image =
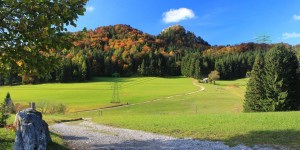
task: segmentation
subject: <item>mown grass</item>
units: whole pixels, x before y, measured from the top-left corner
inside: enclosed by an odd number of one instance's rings
[[[114,79],[110,78],[95,78],[93,81],[84,83],[64,83],[46,84],[32,85],[10,86],[5,86],[0,88],[0,97],[5,97],[7,92],[9,91],[14,103],[23,103],[27,104],[32,101],[36,102],[40,102],[44,101],[54,103],[64,103],[69,107],[69,111],[74,111],[92,109],[110,106],[115,104],[110,104],[112,97],[112,87]],[[147,77],[141,78],[137,77],[135,78],[121,78],[116,80],[119,82],[121,102],[124,103],[135,103],[150,100],[161,97],[195,90],[197,88],[191,85],[192,79],[185,78],[179,77],[167,78],[163,78]]]
[[[300,112],[284,112],[262,113],[242,113],[242,109],[244,94],[246,87],[247,79],[241,79],[232,81],[218,81],[217,85],[207,84],[200,84],[206,88],[204,91],[191,95],[181,96],[145,104],[138,105],[108,110],[99,111],[74,114],[69,114],[70,117],[83,117],[92,118],[94,122],[105,124],[118,127],[122,127],[164,134],[179,137],[189,137],[206,140],[219,140],[224,141],[230,145],[234,145],[243,143],[247,145],[252,146],[256,144],[277,146],[278,145],[285,146],[291,148],[295,148],[299,147],[300,131]]]
[[[245,78],[240,80],[232,81],[220,81],[216,83],[219,85],[205,84],[200,84],[205,87],[205,90],[194,94],[188,95],[176,95],[171,98],[161,97],[161,100],[145,104],[138,105],[127,107],[120,108],[104,111],[102,112],[111,115],[134,115],[138,114],[148,115],[152,115],[175,114],[211,114],[238,113],[242,112],[243,97],[244,87],[247,81]],[[93,113],[88,113],[86,116],[85,113],[79,113],[82,115],[87,117],[89,116],[93,116]],[[191,86],[195,86],[190,82],[184,83]],[[237,85],[236,82],[241,82],[241,84]],[[98,115],[98,111],[94,114]],[[178,86],[182,86],[179,83]],[[243,92],[240,95],[239,92]]]
[[[112,85],[115,80],[111,78],[95,78],[93,81],[85,83],[64,83],[47,84],[33,85],[11,86],[0,87],[0,97],[5,97],[7,92],[9,91],[14,103],[22,103],[26,104],[31,101],[38,102],[45,101],[51,103],[58,103],[63,102],[69,107],[69,111],[74,111],[104,107],[114,105],[110,103],[112,96]],[[179,77],[167,78],[158,78],[150,77],[140,78],[121,78],[116,80],[119,82],[121,102],[126,103],[137,103],[175,94],[180,93],[184,93],[197,90],[197,88],[191,85],[192,79]],[[71,117],[69,116],[53,114],[55,115],[45,115],[44,113],[43,118],[50,125],[58,122],[61,120],[67,120]],[[12,149],[15,133],[12,131],[1,129],[0,132],[1,137],[7,134],[5,144],[7,145],[8,149]],[[66,149],[62,139],[57,134],[50,134],[54,142],[50,144],[50,149]],[[10,125],[13,121],[14,116],[11,116],[8,122]],[[75,116],[70,116],[72,117],[79,118]]]
[[[174,136],[179,137],[188,137],[207,140],[219,140],[224,141],[230,145],[240,144],[253,145],[257,144],[277,146],[285,146],[289,148],[296,149],[300,147],[299,143],[300,137],[300,112],[282,112],[260,113],[243,113],[242,109],[244,94],[246,87],[247,79],[243,79],[231,81],[217,81],[217,85],[207,84],[200,84],[205,87],[204,91],[195,94],[180,96],[175,96],[197,90],[199,88],[192,85],[192,79],[184,78],[121,78],[120,83],[123,87],[121,90],[121,101],[131,104],[161,98],[161,100],[149,103],[107,110],[77,113],[69,113],[66,115],[44,115],[44,119],[51,124],[63,120],[82,117],[87,118],[91,118],[95,122],[120,127],[141,130]],[[60,94],[62,100],[71,105],[75,109],[80,109],[93,108],[112,104],[110,104],[111,93],[106,92],[110,90],[100,90],[100,87],[104,89],[109,88],[111,79],[107,78],[97,78],[95,82],[74,84],[59,84],[62,86],[71,88]],[[89,89],[99,89],[97,95],[87,92],[87,94],[80,94],[78,88],[82,88],[83,92]],[[49,88],[53,88],[57,84],[49,84],[39,91],[45,90],[49,93]],[[74,101],[69,99],[73,87],[77,90],[72,91],[77,95]],[[84,98],[91,100],[84,102],[77,102]],[[17,91],[24,95],[21,89],[15,90],[9,89],[12,91]],[[26,91],[33,91],[30,85]],[[32,99],[38,99],[36,95],[32,95]],[[36,90],[39,85],[31,86]],[[103,99],[107,100],[93,100],[94,98]],[[165,98],[171,95],[175,97],[169,98]],[[14,87],[5,87],[8,88],[16,88]],[[51,99],[55,99],[50,95]]]

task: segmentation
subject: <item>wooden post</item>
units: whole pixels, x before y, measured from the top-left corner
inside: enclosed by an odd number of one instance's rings
[[[29,104],[30,108],[33,108],[31,109],[36,110],[36,107],[35,102],[30,102]]]

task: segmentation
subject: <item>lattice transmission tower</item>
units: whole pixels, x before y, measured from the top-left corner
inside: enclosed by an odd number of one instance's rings
[[[271,37],[265,34],[264,34],[260,36],[259,35],[256,39],[255,37],[255,41],[258,43],[269,44],[273,41],[271,41]]]
[[[119,73],[116,73],[112,74],[112,76],[114,81],[112,87],[113,92],[112,97],[111,103],[120,103],[119,91],[120,87],[118,81],[118,77],[119,79],[120,75]]]

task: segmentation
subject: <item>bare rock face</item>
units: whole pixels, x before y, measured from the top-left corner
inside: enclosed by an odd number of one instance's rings
[[[47,148],[48,143],[51,142],[51,139],[48,127],[48,124],[43,120],[42,119],[42,114],[39,112],[30,108],[23,110],[16,114],[14,125],[16,128],[16,136],[14,146],[14,150],[46,150]]]

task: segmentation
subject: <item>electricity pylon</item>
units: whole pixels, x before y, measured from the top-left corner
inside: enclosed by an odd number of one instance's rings
[[[115,79],[113,79],[114,81],[112,87],[113,92],[112,97],[111,103],[120,103],[119,91],[119,87],[120,88],[118,83],[118,79],[120,76],[120,74],[118,73],[114,73],[113,75],[112,73],[112,77]]]
[[[265,34],[264,34],[260,36],[259,36],[255,39],[257,43],[270,44],[272,42],[270,38],[271,38],[271,37]]]

